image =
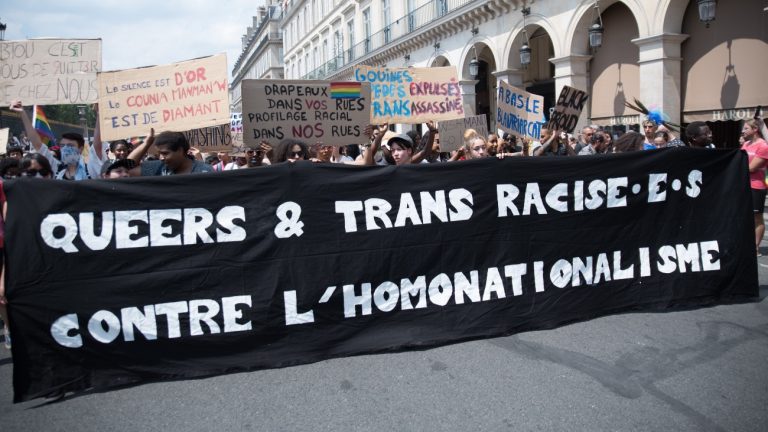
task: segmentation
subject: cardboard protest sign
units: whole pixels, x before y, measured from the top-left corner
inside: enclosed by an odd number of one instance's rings
[[[501,81],[498,89],[497,108],[497,121],[498,127],[504,131],[521,138],[531,138],[537,140],[540,138],[541,129],[544,125],[545,121],[544,112],[544,100],[542,96],[532,94]]]
[[[233,147],[233,141],[230,126],[230,124],[216,126],[192,130],[184,132],[191,147],[195,147],[202,152],[231,152]]]
[[[166,65],[103,73],[98,73],[99,103],[99,116],[102,138],[106,140],[120,139],[136,135],[148,135],[149,128],[154,128],[156,132],[171,130],[176,131],[185,131],[224,124],[230,121],[226,55],[222,54]]]
[[[455,66],[431,68],[385,68],[360,65],[354,68],[354,81],[371,83],[371,116],[369,121],[373,124],[394,123],[411,124],[424,123],[431,120],[437,121],[464,118],[463,99]]]
[[[101,71],[101,39],[31,39],[15,41],[0,41],[0,104],[7,106],[15,99],[21,100],[24,105],[78,104],[96,102],[98,95],[97,72]]]
[[[243,153],[247,150],[243,140],[243,134],[242,113],[238,112],[232,112],[230,119],[230,132],[232,139],[232,147],[230,151],[231,154]]]
[[[453,151],[459,149],[464,143],[463,137],[464,133],[467,129],[473,129],[482,137],[487,138],[489,134],[487,126],[487,119],[485,114],[482,115],[466,117],[462,119],[447,120],[439,122],[438,129],[440,136],[440,143],[441,151]]]
[[[558,98],[552,117],[548,123],[548,127],[558,129],[570,133],[574,131],[580,115],[585,106],[589,96],[585,91],[568,86],[564,86]]]
[[[0,154],[2,154],[6,153],[9,137],[9,128],[2,128],[4,129],[0,129]]]
[[[258,147],[260,142],[266,141],[274,145],[286,137],[304,141],[310,144],[321,143],[331,145],[339,145],[359,144],[367,140],[363,132],[370,120],[370,85],[365,83],[318,81],[282,80],[278,81],[266,80],[244,80],[242,84],[243,106],[243,113],[242,117],[244,142],[247,147],[254,148]]]

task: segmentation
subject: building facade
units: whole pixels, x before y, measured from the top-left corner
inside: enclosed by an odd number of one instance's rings
[[[278,1],[269,0],[266,6],[258,7],[257,15],[253,17],[253,24],[242,38],[242,52],[235,62],[232,73],[232,78],[230,86],[230,96],[231,112],[241,112],[242,100],[240,84],[243,79],[283,79],[284,75],[283,52],[283,40],[280,26],[282,18],[282,8]]]
[[[488,114],[490,127],[495,130],[495,92],[500,80],[543,96],[549,108],[564,85],[588,90],[592,98],[580,122],[624,129],[637,126],[642,118],[624,105],[624,101],[640,100],[649,107],[659,109],[673,122],[710,121],[718,146],[735,146],[737,138],[733,131],[744,117],[751,117],[757,105],[768,105],[768,95],[759,76],[768,66],[768,0],[718,0],[715,18],[708,26],[699,20],[699,0],[381,0],[284,0],[282,29],[285,48],[285,78],[350,80],[354,64],[426,67],[452,65],[458,68],[467,112]],[[601,22],[604,29],[602,47],[590,48],[588,32],[594,22]],[[526,43],[532,51],[529,65],[521,64],[520,48]],[[478,76],[470,75],[470,62],[476,58],[479,62]]]

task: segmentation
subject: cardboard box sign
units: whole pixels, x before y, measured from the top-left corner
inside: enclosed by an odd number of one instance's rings
[[[195,147],[202,152],[207,152],[211,153],[218,152],[231,152],[233,148],[233,137],[231,131],[230,124],[192,130],[184,132],[191,147]]]
[[[368,83],[297,80],[242,80],[243,109],[242,118],[243,140],[246,147],[255,148],[264,140],[274,146],[284,139],[290,138],[303,141],[310,145],[317,143],[340,146],[365,143],[368,139],[363,133],[370,120],[370,87]]]
[[[375,124],[393,123],[412,124],[463,118],[465,114],[461,89],[455,66],[428,68],[385,68],[360,65],[354,68],[354,80],[371,84],[371,112],[370,123]]]
[[[524,139],[528,138],[536,140],[540,138],[541,129],[544,125],[545,120],[544,113],[544,100],[542,96],[536,95],[510,85],[508,83],[501,81],[498,89],[497,102],[497,124],[500,129],[513,135]]]
[[[137,135],[148,135],[151,127],[158,133],[164,131],[186,131],[230,123],[228,82],[226,55],[222,54],[161,66],[156,66],[112,72],[98,73],[99,97],[99,116],[102,138],[106,140],[119,139]]]
[[[477,116],[470,116],[462,119],[448,120],[439,122],[438,129],[440,136],[440,149],[444,152],[458,150],[464,143],[463,134],[468,129],[473,129],[482,137],[487,139],[489,132],[487,126],[487,119],[485,114]]]
[[[96,102],[98,97],[97,73],[101,71],[102,63],[101,53],[102,45],[101,39],[31,39],[14,41],[0,41],[0,99],[2,106],[9,106],[12,100],[19,99],[25,106],[63,104],[84,104]]]
[[[571,133],[574,131],[581,113],[586,105],[589,96],[587,92],[568,86],[564,86],[558,98],[556,106],[551,118],[548,123],[548,128],[552,128]]]

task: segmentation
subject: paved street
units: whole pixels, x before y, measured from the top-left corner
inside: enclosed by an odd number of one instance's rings
[[[255,430],[362,431],[578,430],[583,431],[766,431],[768,426],[768,256],[759,260],[761,293],[759,302],[670,313],[616,315],[545,331],[522,333],[515,336],[457,344],[429,350],[338,359],[303,366],[222,376],[206,379],[156,383],[103,393],[88,394],[45,405],[38,401],[12,405],[12,366],[8,350],[0,350],[0,431],[102,431],[106,430],[167,431]]]

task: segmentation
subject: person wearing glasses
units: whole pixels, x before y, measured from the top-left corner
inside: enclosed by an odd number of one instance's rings
[[[307,144],[302,141],[293,139],[283,139],[278,145],[278,147],[283,150],[278,152],[277,162],[295,162],[299,160],[309,160],[309,148]]]
[[[85,143],[82,135],[75,133],[64,133],[57,142],[61,152],[61,161],[57,160],[52,152],[42,141],[38,133],[34,128],[29,117],[24,110],[21,100],[13,100],[9,109],[20,114],[26,133],[30,138],[34,152],[41,154],[48,160],[56,179],[67,180],[82,180],[100,177],[101,167],[103,163],[100,148],[100,140],[96,137],[97,145],[90,147],[91,155],[87,164],[83,162],[81,156]],[[94,135],[98,135],[98,129]]]

